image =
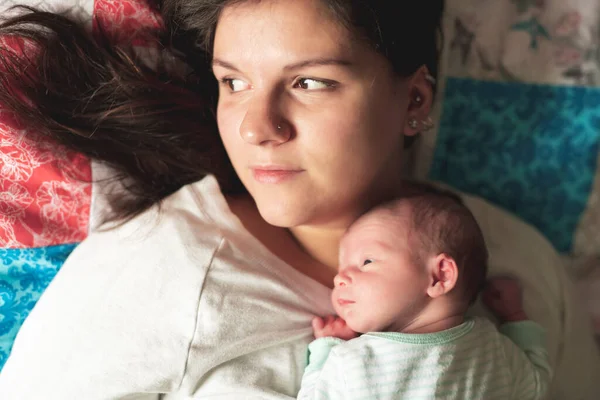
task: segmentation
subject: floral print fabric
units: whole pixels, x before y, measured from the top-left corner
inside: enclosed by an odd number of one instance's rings
[[[600,90],[600,2],[593,0],[447,0],[444,64],[447,76],[442,97],[440,124],[435,143],[429,142],[425,159],[432,159],[427,177],[443,181],[502,206],[537,227],[560,252],[579,258],[600,257],[600,171],[598,139],[598,115]]]
[[[92,190],[90,161],[81,155],[68,151],[37,132],[32,131],[24,124],[18,123],[0,104],[0,370],[5,363],[18,330],[29,313],[66,258],[79,242],[85,238],[88,232]],[[25,4],[54,11],[69,11],[73,15],[90,17],[92,0],[8,0],[0,3],[0,13],[7,7],[16,4]],[[0,39],[14,51],[20,51],[19,42]]]

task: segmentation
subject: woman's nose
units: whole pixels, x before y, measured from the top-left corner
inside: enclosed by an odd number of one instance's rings
[[[250,144],[257,145],[280,145],[290,140],[291,136],[291,126],[284,117],[276,104],[276,99],[258,95],[250,100],[250,104],[240,127],[240,134],[244,141]]]

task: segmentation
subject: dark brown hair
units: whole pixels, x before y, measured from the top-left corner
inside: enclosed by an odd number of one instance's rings
[[[200,179],[209,173],[215,174],[225,193],[239,193],[245,191],[230,164],[219,137],[214,113],[218,89],[210,68],[212,44],[219,16],[224,7],[234,3],[259,0],[161,0],[153,2],[163,15],[167,32],[147,32],[161,51],[168,51],[192,67],[194,74],[179,76],[159,66],[158,70],[147,69],[128,47],[111,45],[110,37],[100,32],[94,40],[79,24],[59,15],[23,8],[24,14],[0,23],[0,38],[21,37],[33,45],[34,51],[23,57],[0,45],[0,103],[30,128],[47,135],[69,148],[112,166],[128,189],[129,195],[118,194],[109,199],[113,212],[107,219],[125,219],[140,213],[186,184]],[[431,0],[400,2],[385,0],[321,0],[334,17],[388,58],[399,76],[408,76],[425,64],[436,77],[440,39],[440,23],[444,0]]]
[[[433,76],[437,78],[439,55],[442,39],[441,19],[444,9],[444,0],[399,1],[381,0],[320,0],[334,19],[338,21],[351,32],[368,42],[375,50],[383,55],[389,60],[397,74],[404,77],[409,76],[425,65]],[[186,36],[188,43],[193,42],[197,47],[210,54],[212,50],[216,28],[220,14],[225,7],[248,1],[258,2],[262,0],[163,0],[159,2],[167,25],[175,36]]]
[[[220,141],[213,111],[216,94],[208,68],[198,70],[205,73],[192,79],[149,69],[134,56],[130,48],[114,47],[101,31],[94,41],[79,23],[55,14],[25,9],[26,13],[0,24],[0,36],[6,43],[0,49],[0,104],[15,114],[29,129],[49,136],[57,142],[113,167],[119,180],[124,183],[130,195],[117,194],[110,200],[114,213],[106,219],[128,218],[148,208],[184,185],[198,180],[208,173],[216,174],[225,190],[240,189]]]
[[[470,210],[465,206],[460,197],[452,192],[421,183],[413,183],[405,185],[409,188],[401,202],[406,202],[410,207],[411,216],[409,220],[409,240],[413,261],[418,265],[422,265],[426,259],[434,255],[445,254],[455,261],[459,270],[459,277],[457,283],[457,288],[470,305],[474,302],[486,283],[488,264],[488,252],[482,231]]]

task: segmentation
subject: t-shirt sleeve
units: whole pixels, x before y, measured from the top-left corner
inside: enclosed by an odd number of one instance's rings
[[[195,248],[193,254],[180,235],[188,234],[175,227],[184,225],[167,215],[159,221],[138,219],[137,224],[129,223],[115,230],[93,233],[73,252],[34,308],[17,336],[13,350],[0,376],[0,398],[4,400],[45,399],[84,399],[88,400],[130,397],[143,400],[158,399],[157,393],[172,393],[180,387],[185,371],[190,345],[193,340],[203,282],[213,253],[219,245],[220,238],[206,235],[201,249]]]
[[[302,379],[301,388],[297,398],[299,400],[321,400],[348,399],[345,395],[345,384],[342,365],[341,356],[332,350],[337,346],[345,342],[340,339],[329,337],[314,340],[309,346],[309,362]]]
[[[502,325],[498,330],[505,336],[503,342],[505,352],[514,382],[513,398],[522,400],[535,399],[541,399],[546,393],[552,377],[552,373],[545,344],[545,333],[543,327],[532,321],[522,321]]]

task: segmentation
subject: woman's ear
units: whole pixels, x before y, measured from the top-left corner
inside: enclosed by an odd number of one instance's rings
[[[437,298],[448,293],[456,286],[459,274],[458,267],[454,259],[443,253],[431,259],[427,267],[431,279],[430,284],[427,290],[427,294],[432,298]]]
[[[408,106],[404,130],[405,136],[413,136],[421,132],[428,130],[432,128],[432,122],[429,116],[432,108],[434,95],[433,94],[433,86],[435,82],[426,66],[423,66],[409,78],[407,86],[408,92]]]

